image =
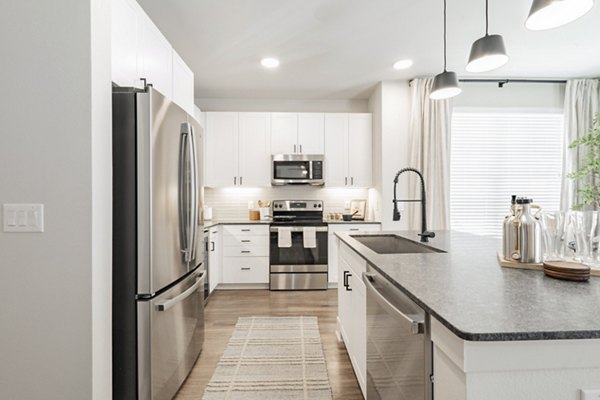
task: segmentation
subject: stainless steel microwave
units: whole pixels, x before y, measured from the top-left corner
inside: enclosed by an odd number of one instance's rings
[[[314,155],[280,154],[272,156],[272,177],[271,182],[273,186],[295,184],[324,185],[324,155]]]

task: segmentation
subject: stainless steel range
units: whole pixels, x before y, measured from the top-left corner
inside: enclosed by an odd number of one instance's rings
[[[323,222],[323,202],[315,200],[278,200],[273,202],[273,221],[270,228],[270,290],[325,290],[328,286],[328,233],[327,224]]]

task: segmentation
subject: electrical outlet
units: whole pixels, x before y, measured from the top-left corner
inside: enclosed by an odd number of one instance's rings
[[[345,201],[344,206],[345,209],[350,209],[350,206],[351,202],[349,201]]]
[[[600,400],[600,389],[582,389],[581,392],[580,400]]]

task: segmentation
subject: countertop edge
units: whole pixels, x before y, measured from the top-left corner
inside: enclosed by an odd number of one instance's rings
[[[205,222],[203,226],[205,230],[206,229],[219,225],[253,225],[270,224],[273,222],[270,220],[259,220],[255,221],[245,220],[236,220],[226,221],[212,220],[210,221],[203,221]],[[336,225],[342,225],[365,224],[381,224],[381,221],[322,221],[327,224]]]
[[[392,278],[364,254],[353,246],[352,239],[348,239],[349,233],[345,232],[336,232],[335,235],[390,282],[431,315],[458,337],[466,341],[479,342],[496,342],[550,340],[600,339],[600,331],[596,330],[568,331],[510,332],[503,332],[475,333],[462,331],[447,320],[439,315],[437,312],[408,290],[399,282]]]

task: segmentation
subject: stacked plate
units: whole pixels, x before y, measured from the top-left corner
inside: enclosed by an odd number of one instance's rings
[[[591,271],[590,267],[579,263],[569,262],[558,261],[554,262],[545,262],[543,265],[545,275],[553,278],[574,281],[585,281],[589,280]]]

